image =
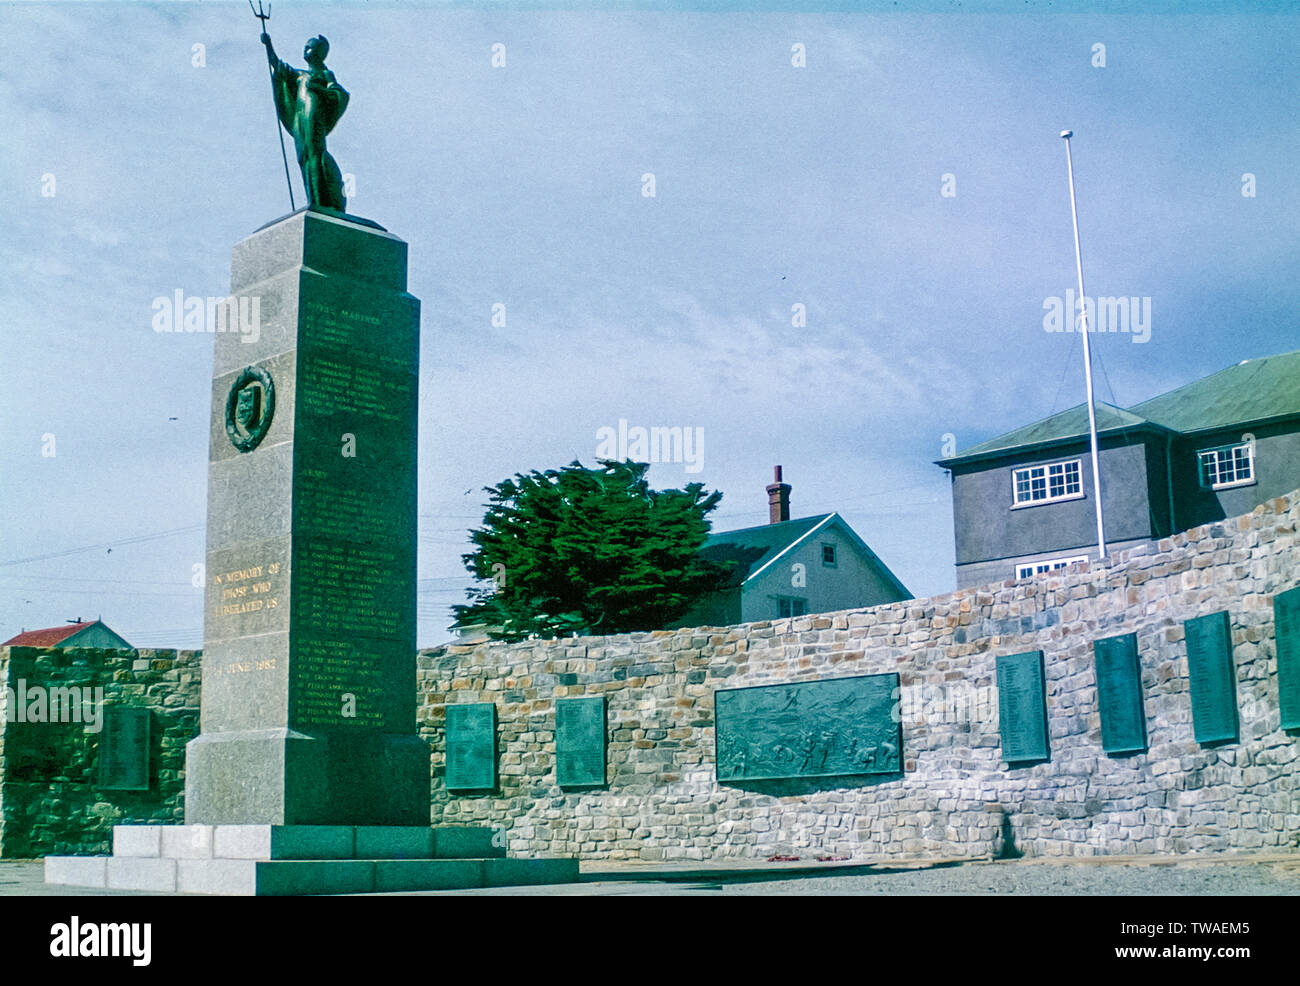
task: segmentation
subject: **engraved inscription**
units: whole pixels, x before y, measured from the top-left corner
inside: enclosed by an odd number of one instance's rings
[[[1145,750],[1147,746],[1140,668],[1135,633],[1094,640],[1095,665],[1103,749],[1108,753],[1125,753]]]
[[[1234,668],[1232,657],[1230,617],[1227,610],[1184,621],[1194,732],[1197,742],[1202,744],[1235,741],[1238,737],[1238,720]]]
[[[1300,586],[1289,590],[1275,595],[1274,602],[1275,632],[1277,660],[1279,701],[1281,716],[1281,729],[1300,729]]]
[[[1050,760],[1046,707],[1044,660],[1042,650],[998,657],[996,674],[999,700],[999,717],[1003,758],[1008,764]]]
[[[280,603],[281,579],[281,567],[279,563],[269,563],[224,571],[213,576],[218,592],[214,615],[222,617],[235,617],[278,608]]]
[[[606,711],[604,697],[557,699],[556,706],[557,783],[562,787],[588,787],[603,786],[606,782]]]
[[[446,706],[446,765],[445,786],[451,790],[492,790],[496,785],[496,710],[492,702]]]
[[[108,790],[143,791],[150,788],[150,735],[151,713],[146,709],[115,707],[104,710],[104,722],[98,751],[100,780],[100,787]]]
[[[298,547],[297,556],[299,594],[295,618],[308,620],[314,632],[329,634],[391,635],[399,631],[402,612],[400,599],[389,590],[397,553],[389,549],[362,544],[319,539],[313,539]]]

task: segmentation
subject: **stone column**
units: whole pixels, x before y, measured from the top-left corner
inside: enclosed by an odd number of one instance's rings
[[[187,747],[186,820],[190,824],[429,825],[429,748],[415,734],[415,604],[419,302],[406,291],[407,244],[374,223],[304,209],[257,231],[234,248],[231,317],[215,338],[209,465],[201,735]]]

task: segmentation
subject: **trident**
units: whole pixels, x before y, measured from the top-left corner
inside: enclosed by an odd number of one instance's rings
[[[276,127],[280,142],[287,183],[291,201],[291,211],[296,211],[296,207],[283,136],[277,110],[277,123]],[[247,0],[254,15],[261,23],[261,34],[267,34],[267,23],[271,15],[271,6],[268,1],[264,12],[262,8],[262,0],[258,0],[258,6],[254,8],[252,0]],[[274,88],[274,71],[271,69],[272,81]]]

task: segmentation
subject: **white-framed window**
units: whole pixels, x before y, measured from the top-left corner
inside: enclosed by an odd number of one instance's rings
[[[826,567],[837,567],[837,552],[835,544],[821,543],[822,566]]]
[[[1061,569],[1075,563],[1089,561],[1089,555],[1074,556],[1020,564],[1016,565],[1016,579],[1022,579],[1029,578]]]
[[[1203,488],[1216,490],[1231,487],[1253,484],[1255,480],[1253,464],[1254,452],[1253,443],[1247,442],[1198,451],[1198,462],[1200,483]]]
[[[806,614],[807,602],[805,598],[797,597],[777,596],[778,618],[785,618],[801,616]]]
[[[1081,460],[1076,459],[1062,462],[1013,469],[1013,508],[1062,500],[1083,498],[1081,479]]]

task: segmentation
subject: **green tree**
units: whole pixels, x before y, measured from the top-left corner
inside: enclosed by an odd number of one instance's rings
[[[689,484],[685,489],[651,490],[645,478],[649,464],[600,460],[597,468],[586,469],[577,461],[561,469],[522,473],[486,490],[490,501],[482,526],[470,532],[476,551],[462,556],[467,568],[479,581],[493,584],[469,590],[470,605],[453,606],[459,627],[484,624],[497,639],[617,633],[661,629],[685,613],[698,598],[719,586],[727,569],[698,555],[711,527],[705,516],[721,501],[721,492],[706,492],[701,484]]]

